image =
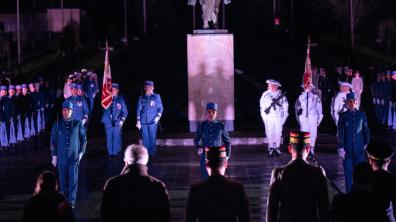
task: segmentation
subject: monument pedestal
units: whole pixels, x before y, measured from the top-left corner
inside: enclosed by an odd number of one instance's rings
[[[234,102],[234,57],[233,34],[216,33],[216,29],[210,32],[202,34],[191,34],[187,35],[188,74],[188,115],[190,132],[195,132],[199,122],[205,119],[205,110],[207,102],[214,102],[218,104],[218,114],[217,119],[225,122],[227,128],[230,132],[234,130],[235,109]]]

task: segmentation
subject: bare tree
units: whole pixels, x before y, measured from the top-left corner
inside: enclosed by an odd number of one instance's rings
[[[381,21],[378,28],[378,37],[377,42],[382,45],[386,45],[387,53],[389,56],[391,53],[391,46],[395,41],[396,43],[396,23],[395,19],[389,18],[388,19]]]
[[[333,14],[336,20],[342,23],[350,23],[345,27],[349,27],[350,33],[350,39],[351,47],[354,47],[355,43],[355,29],[361,20],[363,18],[370,13],[380,4],[381,0],[315,0],[314,5],[318,8],[325,8],[330,10]]]

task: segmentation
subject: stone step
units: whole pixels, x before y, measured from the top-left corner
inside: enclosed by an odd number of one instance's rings
[[[164,139],[159,138],[158,140],[157,138],[156,144],[159,146],[193,146],[193,139],[191,138],[178,138],[174,139],[168,138],[162,138]],[[267,143],[267,139],[263,137],[249,137],[245,138],[239,137],[241,138],[231,138],[231,144],[234,145],[260,145],[265,144]],[[139,139],[139,144],[143,145],[143,143],[142,139]],[[283,141],[283,137],[281,140],[281,145]]]

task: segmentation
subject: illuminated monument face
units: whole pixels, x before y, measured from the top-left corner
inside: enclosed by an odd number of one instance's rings
[[[235,118],[234,103],[234,73],[233,34],[197,34],[197,35],[187,35],[188,63],[188,85],[189,95],[188,114],[190,125],[190,131],[194,132],[199,121],[205,120],[205,107],[207,102],[213,102],[218,104],[218,114],[217,119],[225,122],[229,130],[233,132],[233,122]]]

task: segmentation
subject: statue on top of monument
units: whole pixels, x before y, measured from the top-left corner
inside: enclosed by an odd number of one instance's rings
[[[214,27],[217,28],[218,26],[218,16],[219,8],[221,1],[224,1],[225,6],[226,5],[232,2],[230,1],[232,0],[199,0],[200,4],[201,4],[202,10],[203,28],[205,28],[205,29],[209,28],[209,22],[212,22]],[[188,0],[188,5],[192,5],[195,6],[197,0]]]

